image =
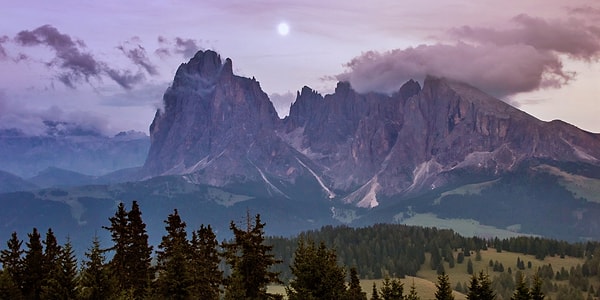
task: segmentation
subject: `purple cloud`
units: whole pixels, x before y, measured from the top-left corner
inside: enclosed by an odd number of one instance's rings
[[[50,67],[56,66],[63,72],[57,76],[59,80],[69,87],[74,88],[74,83],[83,79],[88,82],[90,77],[99,77],[102,70],[102,66],[90,53],[84,52],[80,49],[84,47],[83,41],[76,42],[70,36],[61,33],[55,28],[50,25],[45,25],[30,31],[26,30],[19,32],[15,38],[15,41],[22,46],[36,46],[43,45],[52,49],[55,53],[55,58],[46,64]]]
[[[583,21],[576,19],[569,19],[568,21],[554,20],[548,20],[532,17],[522,13],[511,20],[519,27],[514,29],[506,30],[498,30],[490,28],[486,28],[465,26],[450,30],[450,34],[455,37],[462,40],[466,40],[478,43],[488,43],[501,46],[522,44],[531,46],[540,51],[551,51],[569,55],[574,58],[587,60],[599,58],[600,50],[600,27],[588,25]]]
[[[156,65],[152,64],[147,56],[146,51],[144,47],[138,44],[138,45],[131,49],[127,49],[122,45],[116,48],[122,51],[124,55],[128,58],[136,65],[142,68],[149,74],[154,76],[159,74]]]
[[[9,56],[8,55],[3,45],[2,44],[6,43],[8,40],[8,36],[0,36],[0,59],[5,59]]]
[[[516,24],[516,28],[505,30],[465,26],[449,30],[449,36],[460,41],[452,44],[423,45],[384,52],[368,51],[346,63],[347,71],[335,77],[339,80],[349,81],[358,92],[367,92],[372,91],[390,93],[397,91],[402,83],[410,79],[422,80],[428,74],[467,82],[487,92],[499,97],[546,88],[557,88],[569,83],[577,75],[564,69],[561,55],[566,55],[577,60],[591,61],[600,58],[600,28],[588,25],[583,20],[571,19],[566,21],[535,18],[527,15],[519,15],[511,20]]]
[[[490,45],[480,45],[476,46],[463,43],[452,45],[439,44],[435,45],[421,45],[414,48],[398,49],[382,53],[372,51],[364,53],[346,64],[348,71],[337,76],[338,80],[349,81],[355,90],[362,92],[374,91],[388,93],[396,92],[402,84],[410,79],[422,80],[426,75],[440,76],[467,82],[499,97],[522,92],[534,90],[541,87],[558,87],[568,82],[575,75],[564,71],[560,59],[552,53],[536,51],[533,47],[525,45],[510,45],[501,47]]]
[[[161,57],[169,56],[173,53],[181,55],[184,59],[188,59],[194,56],[196,52],[202,49],[199,45],[198,41],[194,39],[188,39],[177,37],[172,40],[172,41],[160,35],[157,40],[162,46],[154,52]]]
[[[50,68],[57,69],[59,73],[55,77],[66,86],[74,89],[80,82],[84,81],[89,83],[91,77],[101,80],[103,76],[107,76],[125,89],[131,89],[134,84],[141,82],[144,78],[143,74],[139,72],[135,74],[129,70],[119,70],[111,66],[107,63],[97,59],[89,52],[84,51],[86,47],[84,41],[72,38],[68,35],[60,32],[54,27],[50,25],[44,25],[31,31],[25,30],[18,33],[14,39],[17,44],[24,47],[45,46],[51,49],[55,55],[53,59],[45,64]],[[130,60],[135,64],[142,67],[151,75],[157,74],[156,68],[151,64],[147,58],[144,49],[138,46],[138,48],[129,50],[121,49]],[[26,55],[21,54],[16,62],[29,59]]]

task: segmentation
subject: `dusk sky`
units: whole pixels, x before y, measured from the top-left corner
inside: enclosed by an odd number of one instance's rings
[[[448,1],[430,0],[414,1],[392,0],[366,1],[286,1],[282,0],[246,1],[211,0],[195,1],[176,0],[166,1],[111,0],[99,1],[75,0],[27,1],[4,1],[0,22],[0,128],[17,127],[33,134],[41,133],[43,120],[67,121],[81,123],[111,135],[123,130],[147,131],[156,110],[180,63],[188,61],[198,49],[212,49],[233,60],[234,74],[256,78],[274,103],[280,115],[285,115],[298,90],[306,85],[324,94],[332,92],[338,80],[348,80],[357,91],[391,93],[411,77],[422,83],[426,74],[448,77],[467,82],[545,121],[560,119],[589,131],[600,133],[600,2],[593,0],[522,0]]]

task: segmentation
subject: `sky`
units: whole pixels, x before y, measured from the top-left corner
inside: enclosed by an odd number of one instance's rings
[[[210,0],[135,0],[121,1],[57,0],[51,1],[25,0],[21,1],[4,1],[0,15],[0,128],[17,127],[30,134],[43,134],[45,120],[75,123],[111,135],[128,129],[146,132],[179,64],[188,61],[197,50],[212,49],[233,60],[234,74],[256,78],[273,102],[281,117],[286,115],[297,91],[306,85],[324,94],[331,93],[339,80],[349,81],[356,91],[391,93],[411,78],[422,83],[426,75],[441,76],[467,82],[545,121],[560,119],[588,131],[600,133],[600,5],[596,0],[483,0],[429,0],[415,1],[393,0],[360,1]]]

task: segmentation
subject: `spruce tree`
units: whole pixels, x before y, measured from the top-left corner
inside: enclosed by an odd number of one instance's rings
[[[371,300],[381,300],[380,296],[375,282],[373,282],[372,291]]]
[[[141,216],[142,214],[137,201],[133,201],[131,210],[129,211],[127,215],[129,223],[130,241],[128,252],[128,260],[130,275],[131,288],[135,299],[143,299],[150,282],[153,278],[153,271],[151,270],[152,248],[148,243],[148,236],[146,230],[146,225],[143,221]]]
[[[533,278],[532,286],[530,290],[530,296],[531,300],[542,300],[546,297],[542,291],[542,281],[539,275],[535,274]],[[590,290],[590,293],[593,294],[593,290]]]
[[[515,277],[516,281],[516,285],[514,293],[511,298],[511,300],[528,300],[530,299],[530,295],[529,290],[527,286],[522,272],[518,271],[520,272],[517,272]]]
[[[471,275],[473,275],[474,271],[473,268],[473,264],[470,258],[469,259],[467,265],[467,273]]]
[[[207,226],[201,225],[199,230],[192,232],[191,249],[191,264],[193,285],[192,289],[194,294],[198,296],[200,299],[215,300],[219,299],[220,287],[223,281],[223,272],[218,268],[221,260],[218,251],[219,244],[213,231],[210,225]]]
[[[270,271],[271,267],[276,264],[281,263],[271,253],[273,246],[264,244],[264,229],[265,223],[261,222],[259,213],[256,217],[253,225],[248,214],[247,219],[247,227],[244,229],[239,229],[233,221],[229,224],[234,236],[234,241],[231,243],[223,243],[223,247],[225,251],[223,255],[227,262],[232,268],[232,275],[227,282],[226,293],[243,294],[245,299],[264,299],[271,296],[266,290],[268,283],[280,283],[277,272]],[[233,287],[231,277],[239,281],[234,287],[243,289],[240,291],[232,291]]]
[[[492,286],[492,283],[490,279],[488,274],[487,274],[482,271],[480,271],[478,276],[479,288],[479,299],[486,300],[492,300],[496,299],[496,295],[493,290],[491,284]]]
[[[76,299],[77,277],[77,261],[74,254],[70,240],[68,240],[63,247],[59,248],[58,256],[54,265],[54,269],[49,272],[42,288],[41,297],[43,299]]]
[[[44,258],[43,247],[41,241],[41,237],[36,227],[32,231],[29,235],[28,233],[29,241],[26,245],[27,249],[25,252],[24,265],[23,288],[22,292],[26,299],[36,300],[40,299],[40,295],[43,281],[45,277],[44,270]]]
[[[332,249],[328,249],[323,242],[317,246],[312,240],[306,241],[301,238],[294,254],[294,261],[290,267],[293,277],[286,289],[289,300],[302,299],[326,299],[324,300],[342,299],[346,293],[345,279],[346,275],[343,267],[338,266],[336,252]]]
[[[148,243],[148,236],[146,232],[146,226],[141,217],[142,214],[137,201],[133,201],[131,210],[127,213],[123,203],[120,203],[114,216],[108,219],[112,224],[104,229],[111,231],[111,238],[114,243],[113,247],[107,249],[115,251],[113,257],[110,263],[111,274],[117,284],[117,288],[116,292],[123,297],[130,297],[136,299],[141,299],[145,296],[149,283],[152,279],[153,274],[150,263],[151,261],[152,247]]]
[[[24,298],[19,287],[15,282],[10,274],[5,268],[0,271],[0,299],[15,300],[20,300]]]
[[[13,232],[10,239],[7,242],[7,249],[1,250],[0,253],[0,261],[2,264],[4,282],[10,286],[14,285],[18,289],[20,295],[21,287],[23,284],[24,268],[23,259],[23,255],[24,251],[21,247],[23,242],[19,240],[16,232]]]
[[[111,298],[111,283],[103,252],[100,247],[100,243],[98,237],[94,236],[91,248],[85,252],[86,260],[84,260],[80,280],[78,285],[79,297],[81,299],[98,300]]]
[[[114,253],[109,264],[110,274],[116,284],[115,288],[115,292],[121,292],[130,287],[130,272],[128,262],[128,254],[130,242],[130,237],[128,217],[124,204],[121,202],[118,206],[114,216],[109,218],[110,226],[104,226],[102,227],[110,232],[113,246],[106,250],[110,250]]]
[[[414,279],[413,281],[410,288],[409,293],[405,296],[405,300],[420,300],[420,298],[417,293],[415,284]]]
[[[386,276],[382,284],[381,292],[381,296],[383,300],[403,300],[403,285],[398,278],[391,279]]]
[[[350,281],[347,293],[347,295],[346,299],[351,300],[367,300],[366,293],[362,291],[362,289],[360,285],[360,281],[358,277],[357,271],[355,267],[350,268]]]
[[[173,213],[168,216],[167,221],[165,219],[167,235],[163,236],[157,252],[157,264],[158,278],[156,282],[158,294],[158,296],[164,299],[189,299],[193,282],[190,270],[190,253],[191,248],[187,240],[186,225],[181,219],[176,208]]]
[[[51,228],[49,228],[46,234],[46,237],[43,243],[45,247],[43,257],[43,267],[42,271],[44,277],[41,289],[41,299],[53,299],[58,297],[60,287],[59,280],[61,268],[60,263],[60,255],[62,250]]]
[[[480,294],[480,285],[477,276],[473,275],[472,275],[470,280],[469,282],[468,291],[466,296],[468,300],[479,300],[481,299]]]
[[[438,275],[436,286],[435,299],[438,300],[454,300],[454,295],[453,297],[452,289],[450,284],[448,275],[444,273],[445,274]]]

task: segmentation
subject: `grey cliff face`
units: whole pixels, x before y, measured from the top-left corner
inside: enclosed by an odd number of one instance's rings
[[[377,194],[393,195],[410,193],[442,186],[452,180],[452,172],[459,170],[494,175],[513,170],[529,159],[541,159],[599,164],[600,154],[600,137],[559,121],[543,122],[466,84],[431,76],[426,78],[423,86],[412,80],[404,84],[399,91],[391,95],[372,93],[358,95],[346,81],[338,83],[334,94],[323,96],[308,87],[302,88],[285,119],[279,120],[272,104],[256,80],[233,75],[231,59],[222,60],[214,51],[201,51],[187,63],[179,67],[172,85],[164,94],[164,110],[158,111],[150,128],[152,145],[143,171],[148,175],[184,174],[196,182],[222,186],[232,182],[260,181],[274,189],[273,180],[292,183],[300,176],[314,177],[330,197],[340,193],[343,201],[366,207],[377,206]]]

